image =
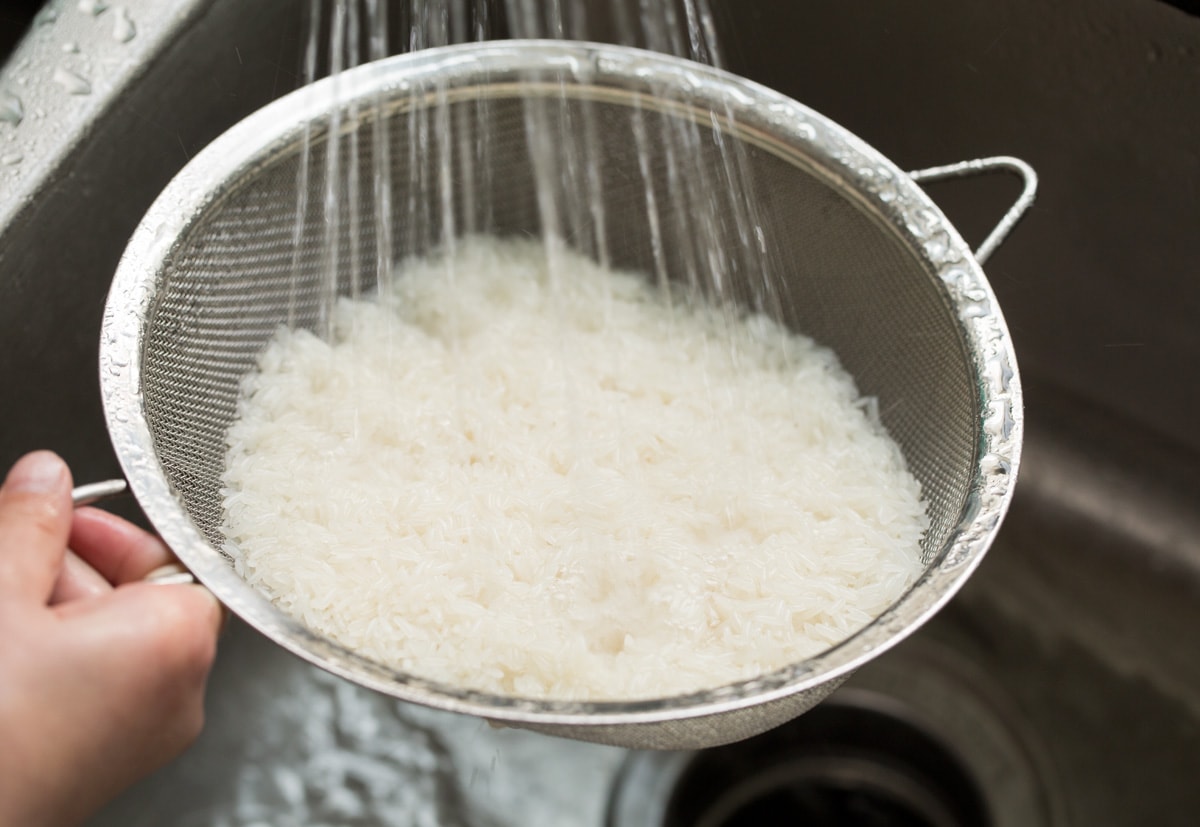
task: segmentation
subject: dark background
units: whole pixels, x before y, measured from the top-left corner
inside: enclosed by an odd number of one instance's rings
[[[41,7],[42,3],[31,0],[4,0],[0,5],[0,62],[4,59],[20,39],[36,11]]]

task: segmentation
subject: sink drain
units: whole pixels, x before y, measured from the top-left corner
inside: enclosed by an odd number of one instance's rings
[[[884,710],[836,702],[821,706],[787,726],[759,738],[698,754],[681,774],[666,807],[662,827],[780,827],[798,825],[860,825],[871,827],[986,827],[990,824],[982,793],[950,750],[915,726]]]
[[[1004,704],[951,651],[914,642],[892,657],[864,670],[828,700],[796,720],[755,738],[713,749],[689,753],[631,753],[615,785],[608,812],[608,827],[847,827],[1044,827],[1052,822],[1042,772]]]

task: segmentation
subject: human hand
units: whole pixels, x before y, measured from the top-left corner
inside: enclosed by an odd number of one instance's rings
[[[219,604],[205,588],[192,585],[153,585],[140,580],[173,558],[159,539],[104,511],[72,508],[70,473],[63,461],[50,452],[35,452],[16,463],[0,490],[0,826],[51,827],[77,824],[117,792],[172,759],[194,740],[203,725],[203,694],[222,618]]]

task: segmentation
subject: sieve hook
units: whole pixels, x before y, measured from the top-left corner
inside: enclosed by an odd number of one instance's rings
[[[123,479],[113,479],[74,487],[72,494],[73,507],[78,508],[107,500],[124,493],[128,490],[128,483]],[[162,585],[192,584],[197,582],[193,575],[179,563],[172,563],[163,566],[149,573],[143,580],[147,582]]]
[[[930,182],[996,170],[1003,170],[1014,172],[1021,177],[1024,183],[1023,190],[1013,205],[974,253],[976,260],[981,264],[985,263],[998,246],[1005,240],[1013,228],[1025,214],[1035,199],[1038,181],[1036,172],[1027,162],[1012,156],[996,156],[965,161],[948,165],[928,168],[909,172],[909,177],[918,182],[926,181]]]

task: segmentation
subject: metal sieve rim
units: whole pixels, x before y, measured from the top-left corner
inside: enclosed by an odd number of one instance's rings
[[[251,174],[276,150],[294,144],[306,122],[320,129],[335,87],[329,79],[303,88],[259,110],[213,141],[171,181],[142,219],[120,260],[104,311],[99,360],[102,396],[111,439],[130,486],[150,521],[195,576],[246,622],[289,651],[349,680],[408,701],[519,725],[605,727],[657,723],[709,716],[751,707],[835,682],[912,633],[952,597],[983,558],[1009,506],[1020,457],[1023,423],[1021,387],[1010,337],[994,295],[969,247],[911,177],[853,134],[801,104],[756,83],[704,65],[628,47],[563,41],[501,41],[430,49],[365,65],[337,77],[338,103],[436,87],[498,88],[529,70],[589,77],[588,83],[552,86],[579,96],[616,81],[645,108],[676,106],[652,99],[653,88],[663,84],[683,90],[705,118],[729,106],[737,124],[722,127],[827,180],[895,234],[939,276],[960,325],[979,395],[979,441],[969,494],[956,528],[924,575],[892,607],[846,641],[815,656],[757,678],[686,695],[632,702],[586,702],[530,700],[461,689],[387,669],[316,635],[278,609],[240,578],[194,526],[172,489],[157,458],[142,401],[142,375],[146,328],[162,274],[182,236],[238,181]]]

